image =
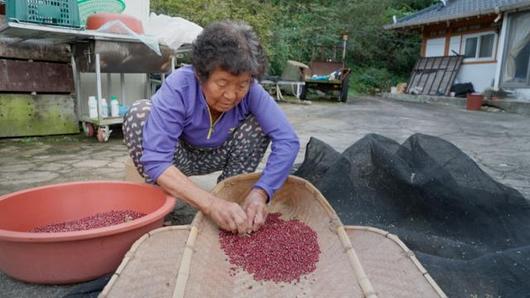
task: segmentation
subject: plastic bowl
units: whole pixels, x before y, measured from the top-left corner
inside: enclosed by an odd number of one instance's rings
[[[163,225],[164,217],[173,210],[175,199],[167,195],[159,188],[146,184],[115,181],[90,181],[59,184],[29,189],[1,196],[0,201],[0,270],[13,278],[29,282],[47,284],[64,284],[90,280],[114,271],[132,244],[144,234]],[[49,224],[79,219],[99,213],[113,210],[133,210],[147,215],[132,221],[116,225],[83,231],[51,233],[37,233],[27,232],[34,228]]]

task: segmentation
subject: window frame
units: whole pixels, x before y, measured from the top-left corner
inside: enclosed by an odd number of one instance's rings
[[[496,58],[498,45],[497,46],[498,40],[498,36],[497,32],[493,31],[487,31],[478,33],[470,34],[465,34],[462,36],[461,47],[462,47],[460,52],[463,56],[465,54],[466,44],[468,39],[477,38],[477,44],[475,53],[475,57],[464,58],[463,62],[495,62]],[[493,35],[492,51],[492,55],[488,57],[479,57],[481,44],[481,37],[487,35]]]

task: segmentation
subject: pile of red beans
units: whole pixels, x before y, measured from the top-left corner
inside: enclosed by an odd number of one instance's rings
[[[219,236],[221,247],[228,257],[228,261],[237,268],[241,268],[251,274],[256,281],[264,280],[276,282],[296,282],[303,275],[313,272],[319,259],[320,249],[316,232],[299,220],[281,220],[279,212],[268,215],[265,225],[258,231],[247,236],[241,236],[224,231],[220,231]]]
[[[52,224],[47,225],[34,228],[29,232],[44,233],[66,232],[81,231],[110,226],[120,224],[126,222],[145,216],[145,214],[130,210],[121,210],[117,211],[113,210],[111,211],[97,214],[76,220]]]

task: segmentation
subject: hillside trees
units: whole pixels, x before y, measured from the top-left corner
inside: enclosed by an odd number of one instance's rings
[[[341,43],[341,34],[348,34],[346,64],[354,70],[352,86],[360,92],[369,92],[374,88],[384,88],[401,80],[405,80],[419,54],[420,37],[418,33],[407,33],[384,30],[383,25],[391,23],[393,15],[400,17],[433,4],[433,0],[337,0],[333,1],[327,0],[311,1],[292,0],[151,0],[151,11],[185,18],[204,26],[213,21],[229,19],[239,19],[245,21],[254,27],[268,53],[270,64],[269,73],[279,75],[288,59],[309,63],[317,46],[329,48]]]

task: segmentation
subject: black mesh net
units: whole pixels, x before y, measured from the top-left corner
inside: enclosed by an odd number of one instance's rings
[[[497,182],[479,168],[473,160],[452,144],[440,138],[421,134],[412,135],[402,145],[381,135],[369,134],[341,153],[319,140],[312,137],[308,144],[304,161],[295,174],[312,182],[331,203],[344,224],[374,226],[398,235],[416,254],[418,258],[449,297],[530,297],[530,204],[518,191]]]

